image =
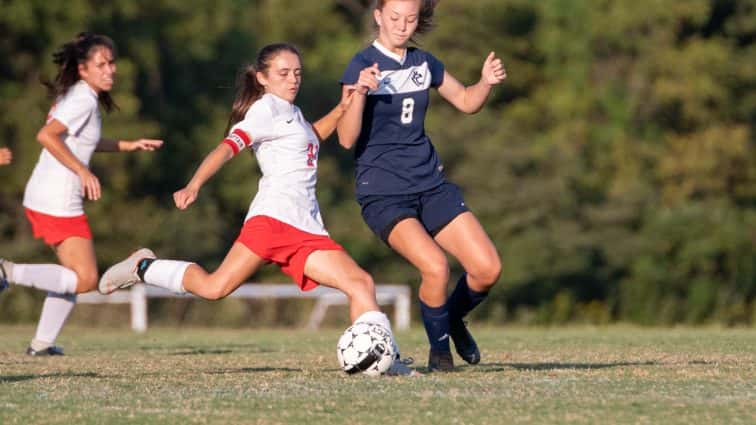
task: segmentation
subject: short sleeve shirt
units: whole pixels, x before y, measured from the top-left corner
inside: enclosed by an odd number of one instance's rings
[[[361,70],[377,63],[380,70],[378,89],[368,92],[360,134],[357,140],[355,152],[356,164],[356,191],[358,195],[384,195],[417,193],[439,186],[444,180],[442,164],[424,129],[424,123],[429,101],[429,90],[442,85],[445,66],[430,53],[416,48],[408,48],[403,59],[376,42],[355,55],[340,80],[341,84],[354,84],[358,79]]]
[[[26,186],[23,205],[27,208],[50,215],[64,217],[83,215],[83,193],[78,176],[55,158],[48,150],[43,148],[38,161]],[[62,136],[63,141],[70,150],[83,164],[88,165],[101,137],[101,117],[98,105],[98,95],[85,81],[81,80],[68,89],[66,94],[56,100],[47,117],[47,123],[54,119],[63,124],[67,130]]]
[[[328,235],[323,223],[316,196],[317,166],[319,147],[319,141],[310,124],[304,118],[299,108],[291,103],[272,94],[265,94],[250,107],[242,121],[234,125],[224,142],[228,144],[237,152],[248,147],[253,149],[262,173],[257,193],[252,201],[246,218],[263,215],[271,217],[309,233],[323,235]]]

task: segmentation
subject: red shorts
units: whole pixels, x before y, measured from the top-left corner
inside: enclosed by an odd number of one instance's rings
[[[43,239],[48,245],[56,245],[71,237],[81,237],[87,239],[92,240],[92,236],[86,215],[82,215],[71,217],[61,217],[49,215],[25,208],[26,215],[31,224],[34,237]]]
[[[246,221],[237,240],[263,259],[277,264],[285,274],[290,275],[303,291],[311,290],[318,286],[317,282],[304,275],[305,261],[312,252],[320,250],[344,250],[344,248],[327,236],[308,233],[268,216],[254,216]]]

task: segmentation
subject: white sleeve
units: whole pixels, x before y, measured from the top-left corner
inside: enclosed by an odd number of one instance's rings
[[[72,93],[72,95],[63,97],[52,112],[51,118],[55,119],[62,123],[68,129],[68,134],[77,135],[97,109],[97,100],[90,96],[83,96]]]
[[[243,120],[234,125],[231,129],[227,137],[222,141],[231,147],[235,154],[244,149],[250,146],[268,141],[273,138],[273,116],[270,107],[263,101],[257,101],[248,110]]]

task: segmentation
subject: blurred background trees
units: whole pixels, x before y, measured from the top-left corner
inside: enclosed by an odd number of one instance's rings
[[[644,324],[700,323],[753,324],[756,320],[756,8],[754,0],[610,1],[444,0],[436,10],[436,28],[418,42],[434,53],[460,81],[477,82],[484,57],[493,49],[503,59],[509,76],[480,113],[467,117],[434,95],[426,127],[445,164],[449,178],[463,188],[467,201],[499,248],[505,270],[490,300],[475,314],[478,319],[540,323],[629,321]],[[129,155],[95,154],[92,167],[104,185],[103,200],[86,204],[102,270],[138,246],[151,246],[160,256],[190,258],[214,268],[235,238],[260,176],[252,154],[235,158],[205,187],[197,204],[181,213],[172,206],[171,194],[188,180],[202,158],[222,137],[233,96],[235,74],[266,43],[284,40],[297,44],[304,54],[304,83],[297,102],[311,121],[332,108],[339,96],[338,80],[351,57],[372,40],[369,0],[243,0],[68,1],[8,0],[0,2],[0,144],[14,149],[14,165],[0,168],[0,255],[20,261],[53,261],[53,255],[41,242],[33,240],[20,204],[24,186],[41,148],[34,138],[51,104],[38,80],[55,75],[50,53],[82,29],[109,34],[118,46],[118,80],[114,94],[121,110],[103,118],[105,137],[158,137],[167,140],[161,152]],[[371,234],[362,221],[354,198],[352,154],[329,140],[320,154],[319,199],[329,231],[380,282],[418,284],[418,273]],[[0,297],[5,321],[34,319],[41,294],[15,288]],[[271,266],[252,280],[289,281]],[[155,307],[169,319],[176,307],[160,304]],[[209,305],[206,316],[222,316],[225,310]]]

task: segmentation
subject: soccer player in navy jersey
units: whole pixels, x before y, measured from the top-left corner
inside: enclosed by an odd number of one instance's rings
[[[472,114],[481,109],[493,87],[506,79],[506,70],[492,51],[484,61],[479,82],[466,87],[445,70],[443,63],[426,51],[410,46],[414,35],[429,31],[436,0],[376,0],[373,12],[377,30],[377,40],[353,57],[341,80],[345,91],[358,80],[363,69],[370,66],[378,87],[363,95],[358,92],[338,126],[339,141],[346,149],[356,145],[356,193],[365,222],[381,239],[415,266],[422,274],[419,294],[422,317],[430,344],[428,370],[452,371],[454,366],[448,337],[453,340],[457,353],[469,364],[480,362],[480,351],[462,319],[475,307],[483,301],[500,276],[501,264],[496,248],[472,212],[467,208],[459,188],[446,180],[441,162],[423,127],[431,88],[437,89],[441,96],[462,112]],[[465,270],[447,299],[449,268],[445,252],[456,258]]]
[[[363,92],[376,87],[367,70],[346,93],[339,104],[322,118],[313,123],[308,122],[294,102],[302,83],[302,66],[299,50],[289,43],[274,43],[261,48],[254,65],[247,66],[240,75],[237,94],[232,108],[227,135],[219,145],[207,155],[186,186],[173,194],[176,207],[183,210],[195,202],[203,185],[235,156],[247,149],[253,150],[262,174],[257,191],[251,203],[239,236],[218,268],[210,273],[194,262],[157,258],[150,249],[139,249],[124,260],[110,267],[102,276],[98,288],[104,294],[141,282],[157,286],[181,294],[189,292],[206,299],[214,300],[225,298],[265,264],[275,263],[305,291],[313,289],[321,284],[340,290],[349,298],[351,320],[355,323],[374,323],[383,326],[394,340],[389,320],[378,308],[372,277],[356,264],[344,249],[330,237],[324,225],[316,195],[317,167],[320,144],[332,134],[352,99],[352,92]],[[407,367],[407,361],[399,358],[398,348],[395,343],[396,359],[385,374],[400,376],[420,376],[417,372]]]

